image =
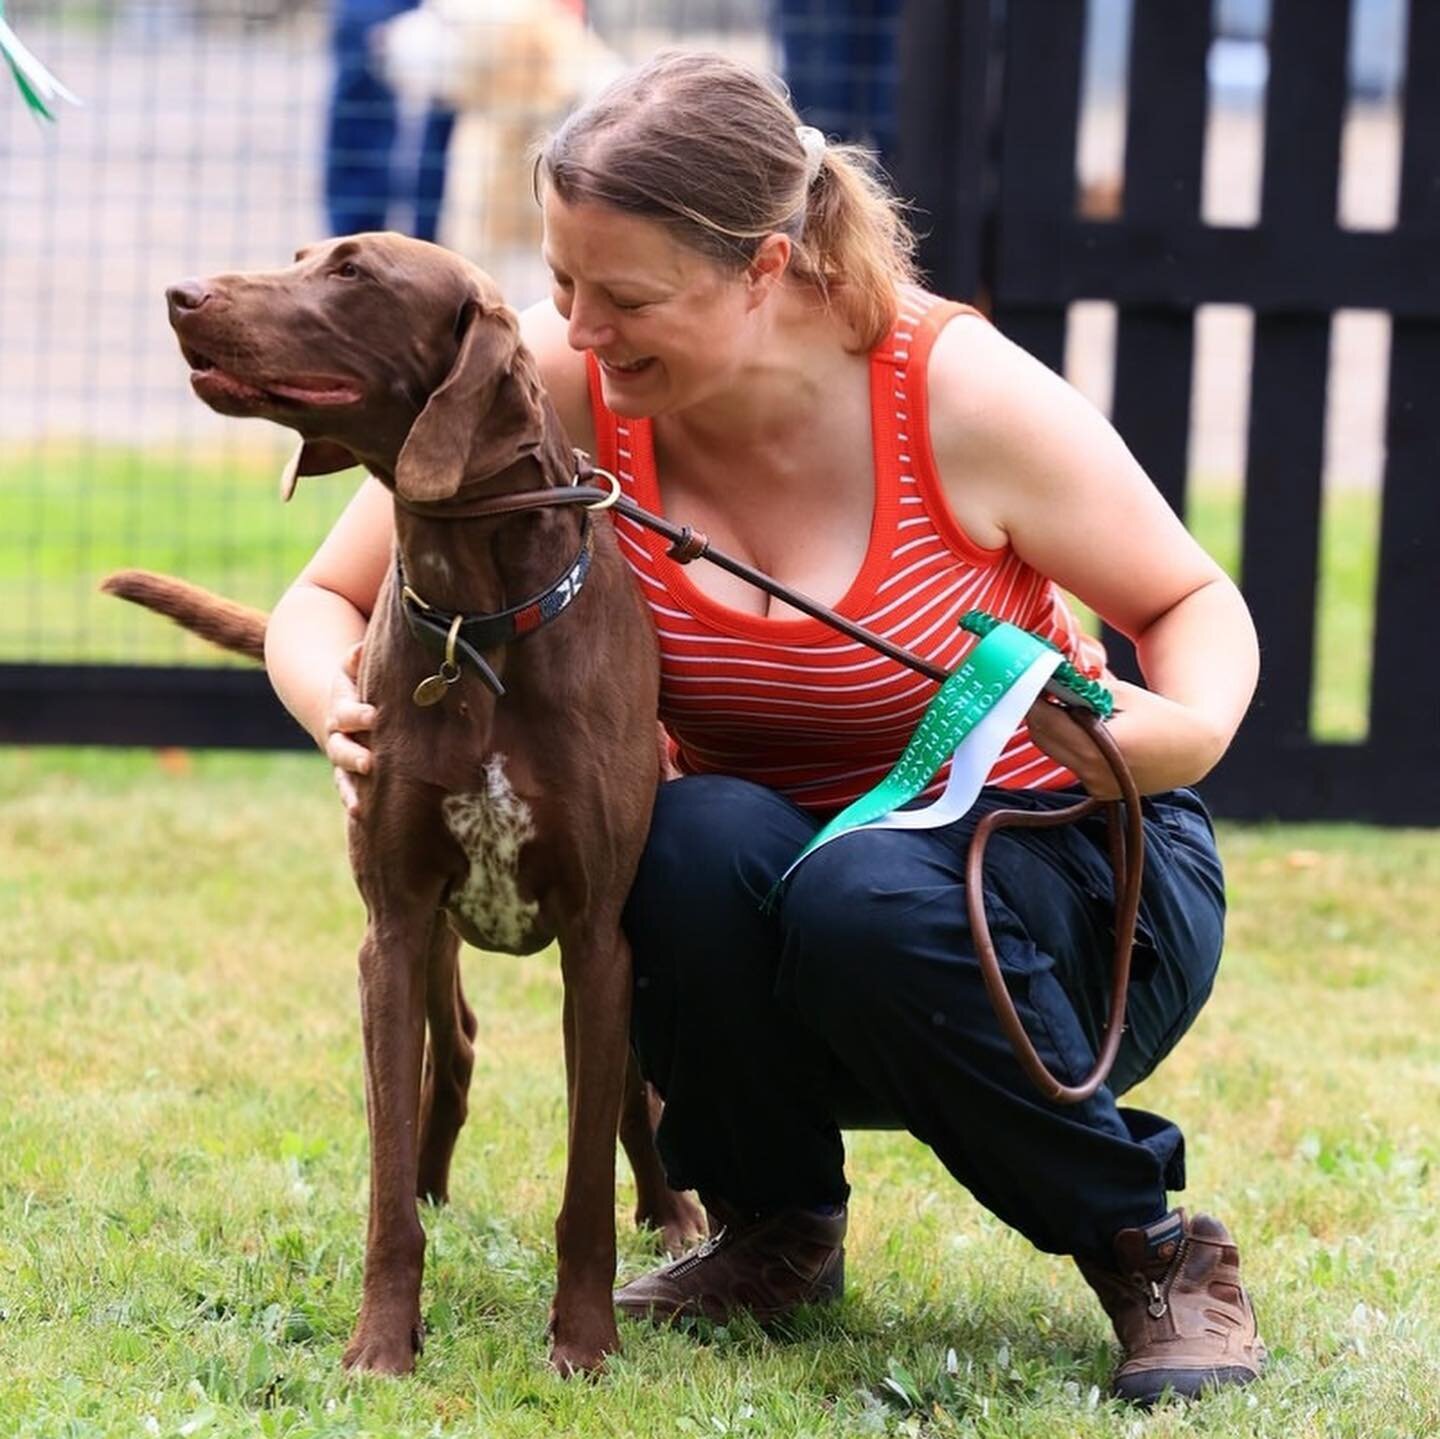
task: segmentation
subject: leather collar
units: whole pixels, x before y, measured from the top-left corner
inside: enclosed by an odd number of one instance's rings
[[[583,517],[579,553],[563,574],[543,592],[507,609],[490,614],[472,615],[446,611],[424,601],[407,583],[398,550],[396,556],[397,585],[406,622],[411,634],[429,649],[443,656],[439,677],[448,685],[459,677],[459,658],[467,659],[486,684],[497,696],[505,694],[504,685],[481,653],[523,638],[558,617],[579,595],[590,569],[594,546],[594,531],[588,514]]]

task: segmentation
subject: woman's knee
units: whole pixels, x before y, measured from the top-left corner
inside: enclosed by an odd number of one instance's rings
[[[810,835],[805,818],[780,796],[760,786],[726,776],[697,775],[667,782],[659,788],[648,835],[627,905],[627,921],[648,908],[684,911],[690,924],[704,924],[707,911],[716,899],[740,891],[760,902],[773,881]]]
[[[815,825],[780,796],[748,782],[717,776],[695,776],[665,783],[658,796],[649,838],[622,918],[634,956],[638,1006],[728,1004],[731,991],[754,993],[758,984],[771,982],[779,948],[775,922],[763,903],[776,878],[813,831]]]

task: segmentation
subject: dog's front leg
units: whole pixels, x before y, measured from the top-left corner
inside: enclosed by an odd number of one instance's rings
[[[368,894],[370,918],[359,956],[359,980],[370,1147],[370,1200],[361,1311],[343,1360],[345,1367],[395,1375],[412,1371],[422,1340],[419,1301],[425,1240],[417,1209],[417,1134],[424,1035],[426,970],[434,926],[444,922],[434,904],[427,914],[402,914],[402,906],[379,904]]]
[[[631,960],[629,948],[613,915],[608,923],[581,924],[561,940],[564,983],[564,1023],[569,1112],[567,1168],[561,1210],[557,1223],[557,1289],[551,1313],[551,1362],[562,1374],[595,1370],[619,1345],[612,1295],[616,1264],[615,1220],[615,1140],[625,1076],[630,1012]]]

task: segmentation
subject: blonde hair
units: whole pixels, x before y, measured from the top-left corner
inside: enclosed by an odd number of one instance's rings
[[[852,330],[857,351],[869,350],[887,335],[897,316],[899,287],[916,281],[913,234],[869,153],[853,145],[826,144],[817,167],[807,151],[798,116],[783,91],[766,76],[717,54],[671,52],[657,57],[614,83],[566,120],[540,151],[535,168],[536,191],[548,184],[565,203],[594,202],[660,222],[681,242],[727,267],[743,269],[768,234],[785,233],[794,244],[789,273],[811,285]]]

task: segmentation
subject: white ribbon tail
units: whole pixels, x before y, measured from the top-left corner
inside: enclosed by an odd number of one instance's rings
[[[962,817],[974,804],[984,783],[1007,743],[1063,658],[1058,652],[1048,651],[1038,656],[955,751],[945,789],[936,800],[924,808],[896,810],[863,828],[921,829],[939,827]]]
[[[81,100],[55,77],[23,43],[4,19],[0,17],[0,52],[43,100],[49,100],[57,97],[77,106],[82,106]]]

